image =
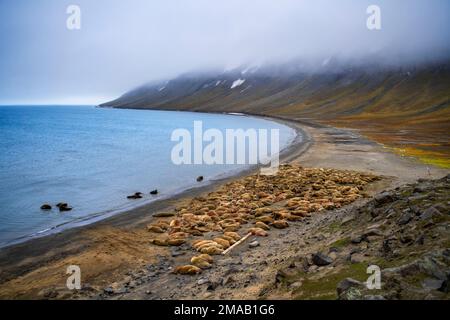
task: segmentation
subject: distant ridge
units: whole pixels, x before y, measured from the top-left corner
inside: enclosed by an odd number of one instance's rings
[[[188,73],[167,81],[145,85],[126,93],[117,99],[101,105],[122,108],[182,110],[213,112],[238,112],[282,117],[292,119],[310,119],[339,126],[344,126],[358,128],[374,139],[398,147],[406,148],[412,144],[425,152],[429,151],[440,157],[450,158],[450,62],[398,68],[377,67],[376,65],[355,67],[341,66],[332,59],[324,61],[322,67],[315,70],[306,70],[300,65],[287,64],[278,66],[246,67],[220,72]]]

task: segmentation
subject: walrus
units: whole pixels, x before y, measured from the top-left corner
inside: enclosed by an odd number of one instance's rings
[[[224,235],[232,238],[236,241],[240,240],[241,238],[238,233],[234,232],[224,232]]]
[[[155,245],[162,246],[166,246],[170,245],[168,243],[168,239],[152,239],[150,242]]]
[[[147,230],[150,232],[158,233],[162,233],[166,232],[159,226],[155,225],[147,225]]]
[[[251,228],[247,231],[253,235],[257,236],[261,236],[265,237],[268,236],[268,232],[264,230],[261,228]]]
[[[277,220],[272,223],[272,224],[275,228],[282,229],[287,228],[289,225],[287,221],[283,220]]]
[[[226,240],[218,237],[216,238],[214,238],[213,241],[219,244],[225,249],[228,249],[226,248],[230,247],[230,243]]]
[[[255,227],[260,228],[264,230],[270,230],[270,227],[266,224],[263,222],[259,221],[255,223]]]
[[[174,273],[182,274],[187,275],[193,275],[201,273],[202,271],[199,267],[192,265],[183,265],[185,266],[180,266],[175,268]]]
[[[191,258],[191,264],[198,267],[202,269],[206,269],[211,268],[211,264],[207,261],[199,256],[195,256]]]

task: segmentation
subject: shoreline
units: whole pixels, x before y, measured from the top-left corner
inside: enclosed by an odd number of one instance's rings
[[[149,235],[144,226],[153,221],[152,213],[170,210],[191,199],[206,193],[226,183],[251,174],[251,169],[204,186],[189,190],[173,198],[154,202],[148,205],[102,220],[90,225],[71,229],[52,235],[43,237],[9,247],[0,249],[0,297],[12,298],[23,297],[32,299],[45,297],[43,289],[56,286],[65,289],[65,268],[67,264],[80,263],[84,268],[86,281],[106,286],[116,279],[130,270],[135,270],[151,263],[158,263],[159,257],[170,254],[170,250],[149,245]],[[389,152],[377,143],[368,140],[352,131],[335,128],[303,120],[298,121],[294,120],[277,119],[292,124],[304,133],[304,140],[300,145],[292,144],[280,158],[280,163],[295,163],[307,167],[325,167],[381,174],[387,178],[370,190],[370,196],[382,190],[388,189],[423,178],[443,177],[449,170],[428,167],[408,158],[402,158]],[[161,281],[174,281],[168,273]],[[289,232],[295,234],[297,228],[289,228]],[[273,235],[265,239],[265,243],[273,240]],[[161,297],[172,298],[161,293]]]
[[[0,245],[0,251],[7,248],[39,239],[45,237],[61,233],[76,228],[82,228],[113,218],[118,215],[126,214],[140,208],[144,208],[155,202],[160,202],[169,201],[178,197],[183,197],[184,194],[188,195],[194,190],[198,188],[206,188],[214,186],[230,179],[237,178],[250,174],[260,169],[261,165],[249,165],[245,168],[234,170],[215,176],[208,180],[205,180],[202,184],[197,186],[193,185],[185,188],[181,188],[170,194],[159,196],[154,199],[147,199],[141,203],[127,203],[119,206],[120,208],[110,209],[99,212],[94,212],[86,216],[75,219],[61,224],[55,225],[39,231],[13,239]],[[299,144],[303,143],[303,140],[308,140],[308,136],[306,132],[297,126],[287,120],[275,119],[267,116],[253,115],[241,113],[237,114],[206,112],[200,112],[200,113],[210,114],[227,115],[257,118],[264,120],[278,123],[286,126],[295,131],[295,137],[280,151],[280,161],[294,150]],[[191,111],[181,110],[176,112],[193,112]],[[151,110],[154,111],[159,111],[172,112],[166,110]],[[96,108],[100,106],[93,106]]]
[[[138,205],[132,208],[117,212],[105,218],[86,224],[75,226],[60,230],[56,229],[52,230],[47,234],[32,236],[26,240],[0,247],[0,284],[7,280],[12,276],[20,275],[22,270],[8,272],[8,266],[18,261],[27,259],[29,257],[36,257],[39,261],[39,256],[45,254],[53,248],[59,246],[67,246],[73,241],[83,240],[79,238],[79,232],[88,231],[106,226],[115,227],[135,228],[147,224],[152,218],[152,213],[170,208],[170,203],[186,198],[191,198],[199,195],[206,191],[214,189],[221,185],[234,180],[251,174],[260,169],[261,165],[254,165],[222,178],[210,180],[200,186],[189,188],[168,196],[164,198],[156,199],[148,203]],[[311,145],[312,141],[309,135],[298,123],[284,119],[273,119],[267,116],[241,114],[240,116],[260,118],[265,120],[277,122],[287,126],[295,131],[296,135],[292,142],[280,152],[280,163],[288,161],[306,151]],[[78,249],[70,252],[71,253],[78,252]]]

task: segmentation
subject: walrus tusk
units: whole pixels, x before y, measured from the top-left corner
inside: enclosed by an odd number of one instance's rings
[[[221,255],[224,255],[228,253],[230,251],[235,247],[246,240],[247,238],[251,236],[251,233],[248,233],[248,234],[235,243],[227,249],[221,253],[223,254]]]

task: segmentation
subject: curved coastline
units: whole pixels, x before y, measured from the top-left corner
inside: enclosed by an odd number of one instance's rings
[[[37,241],[44,241],[48,237],[69,235],[71,231],[80,230],[84,228],[95,228],[98,223],[102,225],[111,223],[113,226],[116,222],[123,226],[129,221],[130,225],[134,225],[134,219],[142,215],[142,211],[147,211],[152,212],[164,206],[166,202],[186,197],[194,196],[209,189],[231,180],[253,173],[260,169],[261,165],[254,165],[238,170],[233,170],[218,177],[214,177],[198,186],[184,188],[167,195],[163,195],[153,199],[147,199],[141,202],[125,204],[119,207],[100,212],[96,212],[84,217],[50,227],[46,229],[21,237],[14,239],[0,247],[0,253],[7,249],[17,247]],[[287,126],[295,131],[295,137],[280,152],[280,162],[286,161],[299,155],[303,152],[310,146],[311,138],[306,131],[301,128],[297,122],[287,120],[268,116],[248,114],[241,113],[237,114],[206,112],[199,112],[207,114],[220,114],[236,116],[257,118],[278,123]],[[193,111],[179,111],[173,112],[193,112]],[[134,212],[139,212],[139,215],[135,215]]]
[[[149,246],[149,234],[145,226],[154,221],[153,213],[171,210],[187,203],[194,197],[205,195],[217,187],[251,173],[252,169],[240,173],[182,193],[173,197],[143,206],[86,226],[74,228],[12,246],[0,249],[0,295],[9,299],[13,298],[42,299],[46,289],[63,287],[66,281],[65,266],[71,264],[78,264],[84,268],[84,281],[92,286],[82,297],[87,298],[91,288],[102,292],[104,286],[122,278],[125,273],[138,272],[149,266],[167,266],[167,258],[175,264],[188,258],[169,247]],[[386,177],[368,190],[370,196],[361,201],[366,201],[382,190],[392,189],[403,184],[413,182],[420,178],[439,178],[448,174],[448,170],[427,167],[410,158],[403,158],[389,152],[381,146],[352,131],[334,128],[303,119],[280,119],[265,117],[288,124],[305,134],[303,141],[292,144],[281,153],[280,162],[287,162],[313,168],[329,168],[367,172]],[[260,250],[265,253],[254,262],[265,261],[268,253],[274,256],[275,265],[271,264],[264,270],[271,272],[277,268],[280,255],[280,248],[286,246],[286,231],[280,230],[274,235],[260,240],[265,241]],[[172,276],[169,269],[165,269],[158,279],[150,281],[157,297],[171,299],[179,297],[179,281]],[[146,291],[139,291],[147,286],[142,286],[132,290],[124,296],[107,296],[106,299],[149,297]],[[289,228],[287,234],[295,242],[310,229]],[[317,216],[318,220],[311,223],[316,227],[323,228],[321,217]],[[232,296],[235,298],[242,298],[240,291]],[[298,256],[298,252],[294,246],[292,255]],[[335,217],[336,211],[331,211],[329,216]],[[191,282],[197,288],[195,277]],[[62,299],[74,298],[66,295]],[[347,214],[347,207],[341,214]]]

